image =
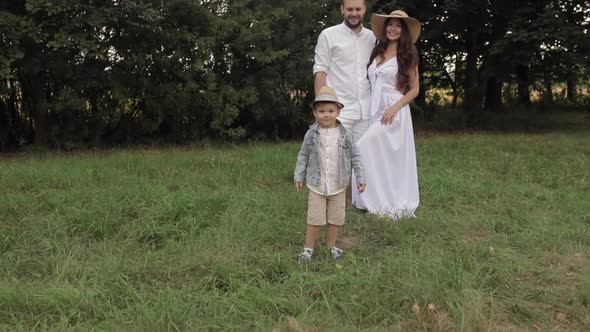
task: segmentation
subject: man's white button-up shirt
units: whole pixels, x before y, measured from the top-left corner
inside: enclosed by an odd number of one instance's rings
[[[363,27],[357,34],[343,23],[325,29],[321,32],[316,45],[313,70],[314,75],[318,72],[326,72],[326,84],[336,91],[339,101],[345,106],[342,110],[340,116],[351,119],[368,119],[370,104],[370,87],[367,75],[367,67],[376,39],[372,31]]]

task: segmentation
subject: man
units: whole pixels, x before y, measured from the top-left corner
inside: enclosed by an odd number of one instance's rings
[[[338,119],[347,131],[351,133],[354,145],[369,127],[370,98],[370,87],[367,75],[367,68],[371,53],[375,45],[376,39],[372,31],[362,26],[362,21],[366,12],[366,5],[365,0],[342,0],[340,8],[344,19],[343,23],[324,29],[320,34],[316,45],[313,70],[314,76],[314,90],[316,97],[321,88],[326,85],[332,88],[336,91],[339,100],[344,106],[340,113]],[[351,207],[351,187],[349,186],[346,196],[346,205]]]
[[[362,21],[366,12],[366,4],[364,0],[342,0],[340,7],[344,22],[340,24],[324,29],[319,36],[315,51],[313,72],[314,76],[314,89],[316,96],[321,87],[327,85],[335,90],[340,101],[344,106],[338,119],[348,131],[352,133],[353,143],[357,141],[367,129],[370,104],[370,88],[367,76],[367,67],[371,52],[375,44],[375,37],[371,30],[362,27]]]

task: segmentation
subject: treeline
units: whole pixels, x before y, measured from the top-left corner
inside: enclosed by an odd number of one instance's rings
[[[169,142],[186,142],[204,139],[273,139],[295,137],[304,130],[310,115],[307,105],[311,100],[313,51],[317,36],[324,27],[341,22],[338,0],[184,0],[152,1],[130,0],[11,0],[0,2],[0,152],[27,144],[58,147],[125,144],[157,139]],[[400,7],[423,22],[423,34],[418,46],[421,55],[422,93],[416,102],[418,108],[427,109],[440,100],[426,97],[428,91],[450,91],[450,104],[471,112],[502,110],[507,103],[531,104],[532,90],[540,91],[544,102],[554,103],[553,86],[564,84],[570,104],[580,103],[575,88],[588,80],[590,44],[587,31],[590,12],[586,1],[511,0],[456,1],[452,0],[409,1],[367,1],[369,11],[385,13]],[[517,92],[514,101],[502,94],[513,86]]]

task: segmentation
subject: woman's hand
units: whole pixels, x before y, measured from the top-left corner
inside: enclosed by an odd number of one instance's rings
[[[392,106],[386,110],[380,121],[382,125],[388,125],[392,123],[395,117],[399,110],[399,108]]]

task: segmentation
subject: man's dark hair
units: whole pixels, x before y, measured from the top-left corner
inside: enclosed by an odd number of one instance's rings
[[[347,0],[341,0],[341,5],[344,6],[344,5]],[[363,0],[363,3],[367,3],[365,2],[367,1]]]

